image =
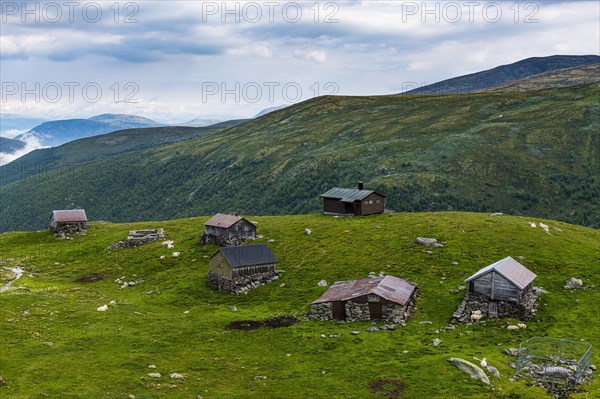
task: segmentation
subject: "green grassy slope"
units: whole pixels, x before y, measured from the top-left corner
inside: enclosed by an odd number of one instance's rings
[[[280,261],[282,279],[238,297],[211,291],[205,283],[209,256],[217,248],[197,246],[204,218],[130,224],[94,223],[87,235],[59,241],[47,232],[0,234],[0,259],[8,266],[20,266],[28,272],[15,284],[22,288],[0,294],[0,374],[9,384],[0,388],[0,397],[21,398],[156,398],[380,398],[369,391],[369,382],[380,379],[401,379],[408,387],[403,398],[481,398],[528,399],[548,397],[542,389],[508,381],[514,371],[505,364],[512,359],[501,351],[533,336],[562,337],[600,345],[600,231],[548,220],[544,223],[561,228],[563,233],[551,229],[551,236],[529,226],[530,218],[461,213],[411,213],[359,218],[333,218],[319,215],[252,217],[269,244]],[[302,322],[291,327],[244,332],[225,330],[227,323],[242,319],[258,320],[281,314],[305,314],[309,304],[326,290],[316,282],[364,277],[372,270],[410,279],[419,284],[421,295],[413,321],[395,331],[366,332],[371,323]],[[502,328],[511,320],[488,321],[486,325],[460,326],[451,332],[434,333],[444,328],[463,295],[450,292],[481,267],[508,255],[525,257],[522,263],[538,275],[535,284],[550,292],[541,297],[537,318],[527,322],[527,329],[514,332]],[[104,249],[111,243],[125,238],[129,229],[163,227],[181,255],[174,259],[160,243],[113,252]],[[486,358],[505,378],[493,381],[493,391],[463,374],[445,360],[452,356]],[[430,255],[412,241],[418,236],[433,236],[447,244]],[[600,393],[600,382],[596,376],[575,398],[597,397]],[[582,278],[588,289],[568,293],[562,287],[568,277]],[[114,280],[123,277],[127,280],[145,280],[136,286],[120,290]],[[77,283],[77,278],[100,273],[105,279],[91,283]],[[95,310],[112,299],[118,303],[103,314]],[[168,373],[185,373],[185,380],[171,380]],[[342,333],[340,338],[320,338],[320,334]],[[147,378],[149,372],[161,372],[161,379]],[[600,364],[600,357],[596,350],[591,363]],[[431,345],[435,337],[443,341],[437,348]],[[313,235],[304,235],[304,228],[311,228]],[[421,325],[418,321],[431,321],[432,325]],[[358,336],[348,334],[354,330],[362,331]],[[267,376],[266,380],[255,380],[255,376]]]
[[[165,146],[113,156],[93,163],[39,175],[0,188],[0,230],[45,228],[48,213],[52,208],[85,207],[92,218],[119,221],[164,219],[233,210],[255,214],[292,214],[316,212],[320,207],[319,194],[333,186],[354,186],[357,180],[364,180],[367,186],[386,194],[388,208],[398,211],[456,210],[491,211],[547,217],[589,226],[600,227],[600,89],[595,84],[534,92],[437,96],[322,97],[280,110],[233,128]]]

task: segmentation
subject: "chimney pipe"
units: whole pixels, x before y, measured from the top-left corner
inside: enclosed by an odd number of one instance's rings
[[[358,183],[358,188],[359,190],[363,190],[364,185],[362,181],[361,181],[359,182]]]

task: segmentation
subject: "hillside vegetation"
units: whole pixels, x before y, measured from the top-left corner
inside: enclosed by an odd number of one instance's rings
[[[397,211],[420,211],[443,210],[492,211],[552,218],[600,228],[600,88],[594,84],[542,91],[439,96],[403,95],[364,97],[321,97],[286,108],[240,125],[172,144],[99,158],[93,162],[75,164],[46,173],[28,174],[28,167],[35,168],[36,163],[10,164],[1,169],[8,177],[20,176],[21,180],[0,187],[0,230],[24,230],[45,228],[50,210],[84,206],[92,220],[129,221],[154,220],[233,211],[252,214],[298,214],[316,212],[322,207],[319,195],[334,186],[354,186],[358,180],[386,195],[387,208]],[[88,147],[82,146],[70,157],[83,159]],[[79,144],[72,143],[59,148],[66,153]],[[118,134],[114,133],[94,140],[109,140]]]
[[[129,224],[94,223],[85,236],[75,235],[72,240],[59,240],[47,232],[0,234],[0,259],[3,266],[20,267],[26,271],[10,291],[0,292],[0,374],[7,384],[0,386],[0,396],[13,399],[40,398],[171,398],[334,398],[355,399],[393,397],[372,393],[370,383],[380,380],[401,380],[406,386],[402,399],[448,398],[547,399],[545,391],[520,380],[509,382],[515,371],[506,364],[514,359],[502,351],[534,336],[583,340],[596,346],[599,342],[600,231],[548,220],[452,212],[382,215],[364,218],[335,218],[318,215],[248,218],[258,222],[258,230],[278,258],[282,279],[238,297],[210,290],[206,283],[208,258],[217,248],[197,246],[205,218]],[[369,322],[339,323],[304,321],[288,327],[240,331],[225,328],[230,322],[294,314],[301,318],[308,310],[308,304],[327,290],[316,282],[358,278],[379,271],[414,281],[421,288],[414,319],[394,331],[367,332]],[[486,321],[486,325],[460,325],[448,333],[443,330],[464,295],[451,293],[478,269],[510,254],[539,276],[533,283],[549,291],[540,298],[538,315],[524,330],[508,331],[505,326],[514,320]],[[176,258],[158,242],[134,249],[105,250],[111,243],[124,239],[131,228],[163,228],[182,255]],[[473,358],[484,358],[504,376],[489,388],[470,378],[446,361],[450,357]],[[413,244],[417,236],[434,237],[447,244],[429,255],[424,247]],[[592,398],[600,395],[600,382],[596,375],[574,399]],[[585,289],[570,292],[562,288],[569,277],[582,278]],[[551,235],[529,225],[529,221],[548,223]],[[115,280],[138,281],[137,285],[120,290]],[[96,307],[116,301],[106,312],[97,312]],[[182,373],[186,379],[170,379],[169,373]],[[599,365],[600,357],[595,349],[591,363]],[[162,374],[159,379],[146,376],[152,371]],[[438,347],[431,345],[434,338],[442,340]],[[305,236],[304,229],[309,227],[313,233]],[[329,338],[328,334],[341,334],[340,338]]]

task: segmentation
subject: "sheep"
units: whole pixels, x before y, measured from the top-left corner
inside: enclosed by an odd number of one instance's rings
[[[518,323],[517,326],[521,329],[526,329],[526,327],[527,327],[525,323]]]
[[[172,240],[167,240],[169,241],[165,241],[160,244],[162,245],[173,245],[174,243],[174,241]]]
[[[536,223],[532,222],[529,222],[529,224],[532,228],[536,228],[537,227]]]
[[[482,315],[482,311],[480,310],[475,310],[471,312],[473,316],[474,315]]]
[[[112,300],[109,302],[109,305],[114,306],[116,305],[116,301]]]
[[[471,320],[471,322],[479,322],[483,316],[484,315],[478,314],[472,314],[470,318]]]
[[[517,325],[509,325],[508,327],[507,325],[507,330],[513,331],[515,330],[519,330],[519,326]]]
[[[176,257],[180,256],[180,252],[172,252],[172,256],[175,257]]]
[[[173,249],[174,247],[174,245],[172,244],[167,244],[167,249]]]
[[[486,358],[483,358],[480,363],[482,368],[487,368],[488,364],[487,363]]]
[[[161,255],[160,258],[162,260],[164,260],[166,257],[163,255]]]
[[[100,312],[105,312],[108,308],[108,307],[106,304],[102,306],[97,308],[97,311]]]

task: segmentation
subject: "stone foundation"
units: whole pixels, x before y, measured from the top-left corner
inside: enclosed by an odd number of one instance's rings
[[[323,302],[325,303],[311,304],[310,307],[310,311],[307,317],[314,320],[322,320],[324,321],[333,319],[332,306],[331,302]]]
[[[385,321],[397,323],[404,323],[410,316],[410,310],[412,306],[412,300],[407,307],[395,304],[388,304],[382,305],[382,316],[381,321]],[[368,303],[355,303],[350,300],[345,302],[346,321],[370,321],[370,312]],[[332,302],[324,302],[326,303],[310,304],[310,311],[307,316],[310,320],[320,320],[324,321],[333,319],[332,306]]]
[[[81,233],[86,231],[90,226],[89,224],[85,223],[70,223],[56,226],[55,228],[51,228],[51,231],[56,235],[66,234]]]
[[[367,303],[354,303],[350,300],[345,302],[346,318],[347,321],[369,321],[370,317],[369,304]]]
[[[248,236],[228,238],[212,235],[204,234],[200,236],[200,246],[209,245],[217,245],[221,247],[232,246],[237,246],[241,245],[246,242],[256,238]]]
[[[279,279],[279,273],[271,271],[271,272],[262,273],[231,279],[217,275],[216,273],[209,271],[207,279],[209,286],[215,289],[219,289],[219,279],[221,290],[237,295],[243,294],[250,290],[269,283],[278,279]]]
[[[512,318],[520,320],[525,320],[533,318],[537,311],[537,300],[538,296],[535,291],[531,291],[524,295],[522,303],[511,302],[507,301],[497,301],[498,318]],[[482,314],[485,318],[490,318],[488,313],[490,298],[482,295],[471,293],[467,293],[465,298],[454,313],[452,317],[452,322],[469,322],[472,311],[481,310]]]

